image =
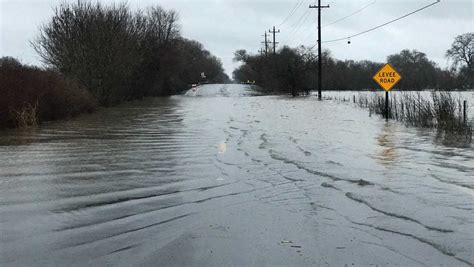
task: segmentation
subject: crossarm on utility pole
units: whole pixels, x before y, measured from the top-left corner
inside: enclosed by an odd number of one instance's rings
[[[274,25],[273,27],[273,32],[272,30],[268,30],[270,31],[268,32],[273,34],[273,53],[275,56],[276,52],[276,44],[278,44],[278,42],[276,42],[276,33],[280,33],[280,30],[276,30]]]

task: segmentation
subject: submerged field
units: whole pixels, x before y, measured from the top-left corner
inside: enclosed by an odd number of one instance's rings
[[[407,127],[396,121],[387,122],[348,102],[317,101],[315,97],[299,98],[272,96],[254,96],[249,87],[237,85],[207,85],[190,92],[186,95],[135,102],[65,122],[50,123],[35,129],[5,131],[0,133],[0,265],[65,264],[102,265],[106,264],[191,265],[219,266],[224,265],[261,265],[378,266],[472,266],[474,262],[474,150],[470,144],[453,144],[430,129]],[[357,93],[324,93],[349,99]]]

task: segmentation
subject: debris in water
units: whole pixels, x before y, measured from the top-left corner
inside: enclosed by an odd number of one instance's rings
[[[333,185],[326,182],[323,182],[321,185],[322,187],[331,188],[338,190],[340,189],[337,188]]]
[[[370,182],[362,179],[361,179],[356,183],[360,186],[363,186],[372,185],[374,184]]]

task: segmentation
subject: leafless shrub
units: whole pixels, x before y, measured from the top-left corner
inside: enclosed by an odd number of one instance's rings
[[[388,115],[390,119],[395,119],[403,122],[408,125],[427,128],[435,128],[441,131],[460,134],[464,136],[469,136],[472,141],[472,124],[469,118],[465,117],[467,107],[464,106],[464,101],[459,97],[455,97],[452,93],[443,91],[441,92],[432,92],[429,99],[422,97],[420,92],[412,93],[402,93],[401,97],[393,96],[390,101],[388,113],[386,112],[385,103],[385,98],[374,94],[371,98],[367,96],[359,97],[358,105],[361,107],[368,107],[372,113],[379,114],[385,117]]]
[[[38,103],[33,104],[29,103],[24,103],[23,108],[22,106],[20,110],[13,109],[15,108],[10,109],[11,116],[13,117],[16,127],[21,128],[26,128],[39,125],[38,124],[37,111]]]
[[[5,65],[0,66],[0,128],[9,127],[27,127],[34,126],[44,121],[59,119],[73,116],[87,112],[92,112],[96,107],[96,101],[88,92],[75,81],[68,79],[57,73],[32,67],[25,66]]]

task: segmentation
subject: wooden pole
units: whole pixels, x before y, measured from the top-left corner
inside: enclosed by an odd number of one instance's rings
[[[463,105],[464,108],[463,113],[464,123],[468,122],[467,121],[467,100],[464,100]]]

